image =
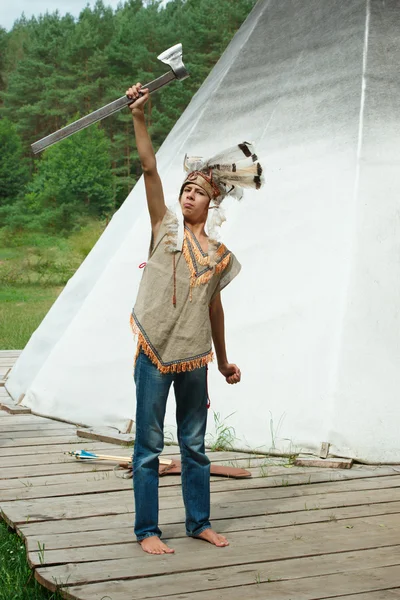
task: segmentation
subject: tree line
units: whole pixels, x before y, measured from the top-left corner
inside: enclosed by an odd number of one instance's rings
[[[32,143],[86,114],[121,96],[129,85],[138,81],[144,83],[164,73],[167,67],[155,58],[159,53],[178,42],[183,44],[185,65],[191,76],[183,82],[176,82],[153,95],[147,106],[147,120],[156,151],[254,5],[256,0],[172,0],[164,6],[157,0],[125,0],[115,11],[100,0],[93,7],[87,6],[76,19],[69,14],[62,16],[57,12],[27,19],[23,15],[9,32],[0,27],[0,225],[13,229],[28,229],[66,233],[80,226],[85,218],[110,216],[122,203],[140,175],[140,165],[135,147],[130,112],[124,110],[53,146],[37,157],[33,156],[30,149]]]

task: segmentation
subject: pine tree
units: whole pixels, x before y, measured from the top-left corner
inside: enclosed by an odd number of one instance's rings
[[[25,144],[25,150],[29,153],[29,145],[38,139],[47,135],[60,126],[65,110],[63,104],[63,89],[69,85],[73,85],[73,81],[68,77],[69,73],[65,52],[71,32],[74,26],[74,20],[70,15],[60,18],[57,12],[51,15],[47,14],[36,19],[32,18],[26,25],[28,35],[23,44],[23,57],[18,63],[14,72],[10,73],[7,90],[3,95],[4,104],[2,108],[2,113],[14,122]]]
[[[17,133],[14,125],[7,119],[0,120],[0,146],[1,150],[0,155],[0,207],[15,201],[23,192],[29,177],[29,166],[23,156],[23,151],[21,141]]]
[[[23,199],[9,207],[5,214],[5,224],[12,229],[23,227],[30,229],[67,233],[78,228],[88,216],[101,217],[111,214],[112,204],[112,177],[110,165],[110,143],[103,131],[97,126],[93,126],[46,150],[43,157]]]

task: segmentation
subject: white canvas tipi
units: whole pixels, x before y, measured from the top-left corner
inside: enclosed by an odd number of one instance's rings
[[[399,94],[398,56],[400,43],[394,16],[399,7],[396,1],[361,0],[322,2],[318,0],[260,0],[157,154],[168,203],[173,204],[183,176],[181,165],[184,153],[206,156],[243,140],[253,141],[266,169],[267,182],[262,191],[247,193],[242,203],[229,202],[222,237],[244,266],[241,274],[224,292],[229,359],[239,364],[244,378],[239,386],[228,386],[213,366],[210,370],[210,392],[213,409],[229,419],[238,437],[236,447],[281,451],[314,450],[325,440],[338,455],[380,462],[400,460],[398,433],[400,374],[399,310],[400,300],[399,256],[400,252],[399,191],[400,127],[397,107]],[[37,413],[90,425],[110,425],[124,431],[134,415],[134,387],[132,377],[134,343],[128,324],[141,273],[137,266],[146,259],[150,230],[142,182],[139,182],[31,339],[11,373],[7,387],[16,401],[24,393],[23,403]],[[173,427],[174,406],[171,402],[166,422]]]

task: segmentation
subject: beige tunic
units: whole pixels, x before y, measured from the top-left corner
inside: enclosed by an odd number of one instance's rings
[[[211,267],[209,253],[204,253],[194,234],[186,227],[182,252],[171,251],[177,228],[177,217],[168,209],[156,238],[150,249],[149,258],[144,270],[135,306],[132,312],[131,322],[134,333],[138,335],[138,343],[137,356],[141,348],[162,373],[186,371],[201,367],[212,361],[212,343],[209,307],[215,295],[225,287],[240,271],[240,265],[232,253],[222,244],[216,244],[214,258],[215,265]]]

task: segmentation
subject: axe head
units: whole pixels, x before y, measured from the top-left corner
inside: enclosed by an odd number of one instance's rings
[[[183,63],[182,58],[182,44],[179,43],[171,47],[159,55],[157,58],[161,61],[169,66],[178,80],[182,80],[189,76],[189,74],[186,69]]]

